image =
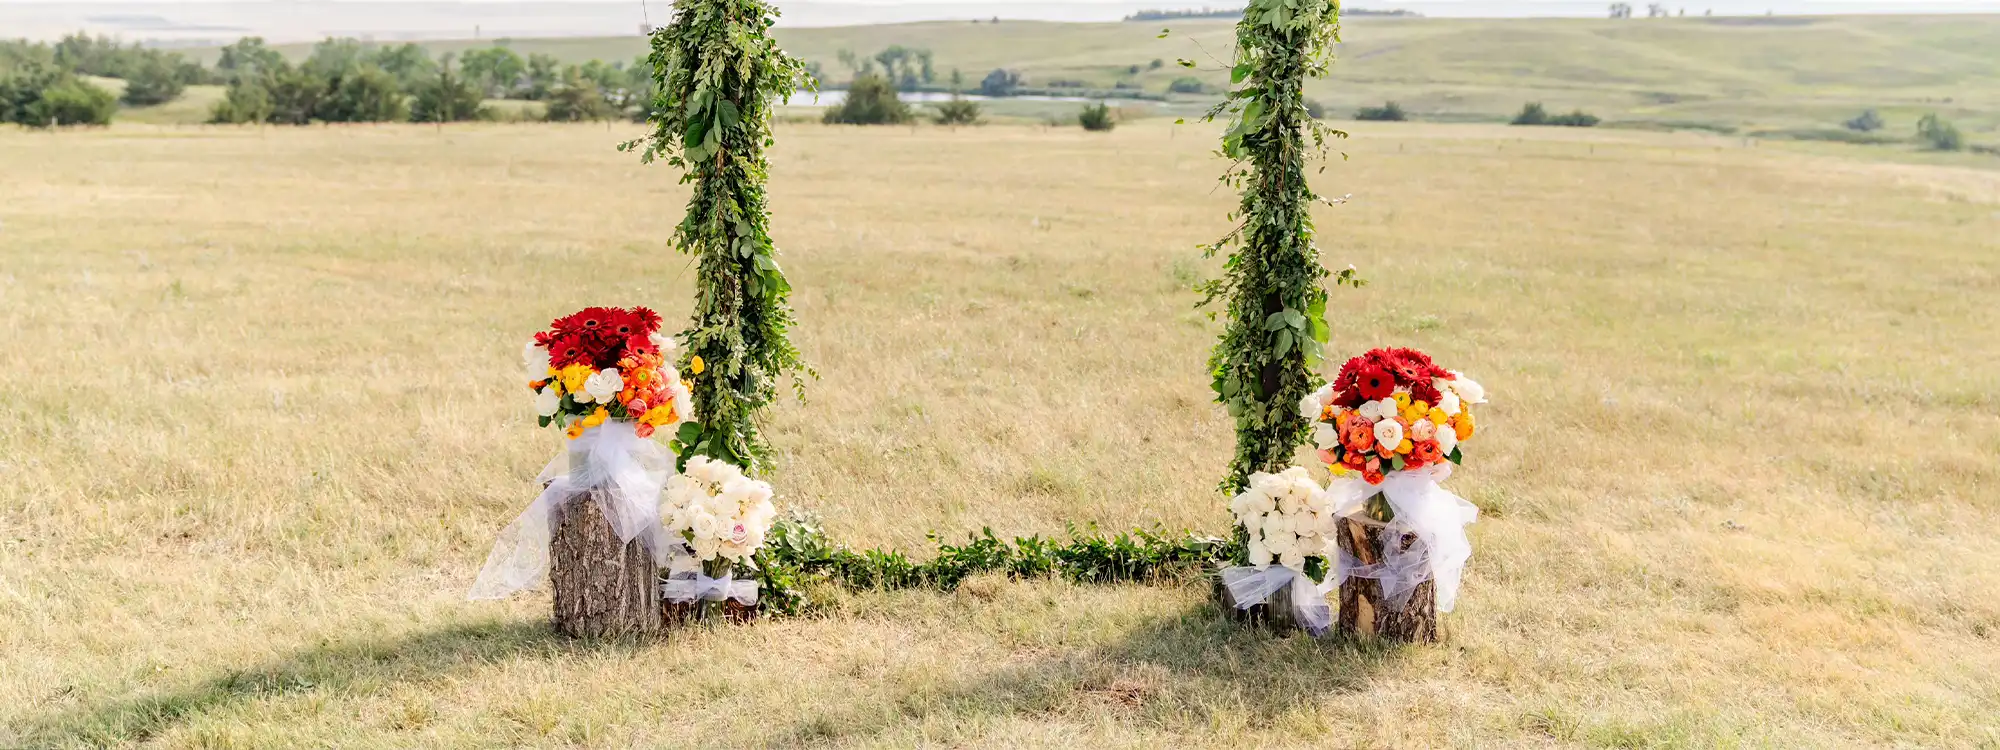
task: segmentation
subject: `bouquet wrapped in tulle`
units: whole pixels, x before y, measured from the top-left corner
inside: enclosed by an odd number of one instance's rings
[[[1462,374],[1436,366],[1428,355],[1414,349],[1376,349],[1347,361],[1334,381],[1307,397],[1300,405],[1301,416],[1313,423],[1313,439],[1320,457],[1338,477],[1357,471],[1371,484],[1380,485],[1388,473],[1462,461],[1460,445],[1476,432],[1472,406],[1486,402],[1483,388]]]

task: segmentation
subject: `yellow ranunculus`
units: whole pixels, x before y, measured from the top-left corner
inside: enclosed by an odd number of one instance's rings
[[[585,429],[581,421],[577,421],[570,424],[565,433],[568,438],[573,440],[581,436]]]
[[[1441,426],[1449,424],[1449,416],[1445,414],[1441,408],[1433,407],[1426,416],[1431,421]]]
[[[594,372],[592,368],[584,364],[572,364],[560,370],[559,377],[566,393],[575,393],[583,391],[587,380]]]
[[[586,428],[594,428],[604,423],[609,417],[608,409],[604,407],[599,407],[586,417],[580,423]]]
[[[1414,443],[1410,440],[1406,438],[1396,447],[1396,452],[1402,454],[1408,454],[1412,452],[1414,448]]]
[[[1331,475],[1337,477],[1343,477],[1351,472],[1346,466],[1339,464],[1331,464],[1329,468]]]
[[[699,355],[695,355],[691,359],[689,367],[692,374],[698,375],[704,372],[705,368],[705,364],[703,360]]]
[[[1392,396],[1399,407],[1408,407],[1411,403],[1411,396],[1406,392],[1396,392]]]

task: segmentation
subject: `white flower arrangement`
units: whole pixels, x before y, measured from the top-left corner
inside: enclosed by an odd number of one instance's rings
[[[1249,563],[1260,570],[1269,568],[1273,562],[1303,574],[1306,558],[1326,555],[1336,548],[1334,537],[1336,518],[1325,492],[1302,467],[1294,467],[1277,474],[1259,472],[1250,476],[1249,487],[1231,501],[1231,510],[1248,534]]]
[[[738,466],[702,456],[688,458],[685,470],[669,478],[663,496],[661,517],[668,533],[684,540],[693,551],[693,556],[715,575],[725,566],[747,563],[761,546],[777,514],[772,500],[773,489],[767,482],[747,478]]]

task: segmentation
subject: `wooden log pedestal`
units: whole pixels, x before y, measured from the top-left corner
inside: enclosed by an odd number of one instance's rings
[[[1265,601],[1246,608],[1240,608],[1223,581],[1221,570],[1227,565],[1219,565],[1210,572],[1214,597],[1226,617],[1252,627],[1263,627],[1276,632],[1288,632],[1303,629],[1295,620],[1292,604],[1292,586],[1285,586],[1270,595]]]
[[[550,553],[554,630],[566,636],[586,638],[646,636],[661,632],[663,623],[658,570],[652,555],[638,539],[622,542],[602,510],[603,487],[576,494],[557,508],[553,522]],[[577,475],[587,454],[573,450],[570,455],[572,476]]]
[[[1349,577],[1340,585],[1334,631],[1348,638],[1372,638],[1411,643],[1434,643],[1439,641],[1435,580],[1426,580],[1419,584],[1401,610],[1392,610],[1384,604],[1380,581],[1372,578]],[[1349,516],[1337,519],[1336,540],[1340,550],[1366,566],[1382,560],[1384,544],[1397,544],[1405,551],[1419,542],[1415,534],[1391,534],[1380,520]],[[1387,515],[1389,511],[1378,495],[1367,504],[1369,515]]]

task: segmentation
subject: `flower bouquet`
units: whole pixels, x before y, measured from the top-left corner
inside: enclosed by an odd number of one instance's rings
[[[758,582],[752,578],[735,579],[735,573],[748,569],[777,515],[771,499],[774,491],[768,483],[747,477],[739,466],[701,456],[691,456],[684,470],[668,479],[660,511],[666,531],[692,552],[685,569],[676,569],[662,587],[662,595],[671,617],[712,621],[719,609],[731,621],[748,619],[758,601]]]
[[[1316,637],[1331,626],[1331,612],[1324,598],[1324,589],[1316,585],[1308,570],[1308,564],[1323,559],[1338,548],[1333,537],[1336,519],[1327,494],[1302,467],[1294,467],[1277,474],[1261,472],[1251,475],[1248,487],[1232,499],[1229,507],[1244,531],[1248,565],[1222,569],[1221,582],[1230,602],[1240,611],[1267,604]]]
[[[627,549],[628,556],[650,558],[657,571],[675,551],[660,522],[659,497],[675,466],[675,457],[651,438],[657,430],[674,428],[691,419],[692,398],[687,386],[666,362],[676,343],[660,333],[660,316],[646,308],[592,307],[556,320],[523,348],[527,382],[534,393],[539,425],[561,427],[569,439],[566,450],[554,458],[537,478],[544,490],[521,516],[503,530],[470,596],[476,599],[500,598],[539,584],[551,571],[550,546],[569,522],[602,528],[591,516],[601,516],[615,536],[610,542],[631,548],[635,541],[643,553]],[[653,574],[644,577],[650,587]]]
[[[1334,476],[1325,493],[1341,530],[1332,534],[1341,551],[1329,583],[1340,586],[1350,579],[1370,579],[1380,583],[1370,602],[1394,613],[1402,611],[1423,584],[1434,582],[1436,611],[1452,610],[1463,568],[1472,551],[1464,527],[1477,519],[1477,507],[1439,486],[1462,459],[1463,444],[1475,435],[1474,406],[1486,403],[1484,388],[1461,373],[1437,366],[1427,354],[1411,349],[1376,349],[1347,361],[1333,382],[1302,400],[1300,414],[1311,423],[1318,455]],[[1343,587],[1343,626],[1351,615],[1348,591]],[[1423,624],[1434,629],[1434,618],[1418,618]]]

